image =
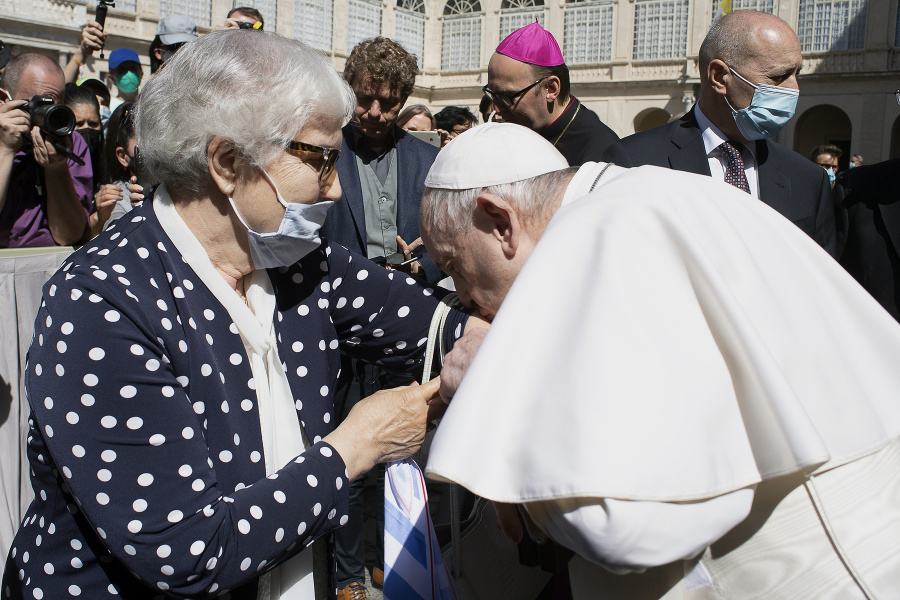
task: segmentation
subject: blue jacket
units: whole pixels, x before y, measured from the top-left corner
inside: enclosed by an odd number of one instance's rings
[[[356,143],[358,136],[350,129],[354,127],[352,122],[343,128],[343,138],[340,157],[337,163],[337,170],[343,193],[342,199],[330,209],[322,231],[322,238],[339,243],[360,254],[367,256],[365,217],[362,193],[356,159]],[[404,130],[394,126],[394,134],[397,148],[398,192],[397,225],[399,234],[408,244],[419,237],[419,213],[425,178],[440,149],[407,134]],[[413,253],[417,256],[422,256],[421,264],[424,269],[426,282],[435,284],[444,277],[426,254],[424,247]]]

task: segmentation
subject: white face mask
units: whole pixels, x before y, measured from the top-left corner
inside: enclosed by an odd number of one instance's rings
[[[275,191],[277,200],[285,209],[285,213],[277,232],[259,233],[252,230],[237,209],[232,198],[227,197],[238,218],[248,231],[248,238],[251,255],[256,269],[264,269],[291,266],[321,245],[320,230],[325,220],[328,209],[333,205],[333,201],[322,201],[312,204],[286,202],[269,175],[263,170],[263,174]]]

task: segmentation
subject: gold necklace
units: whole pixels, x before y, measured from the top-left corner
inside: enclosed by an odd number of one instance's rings
[[[574,120],[581,108],[581,104],[580,103],[572,117],[564,129],[556,139],[553,143],[554,148],[566,132]]]

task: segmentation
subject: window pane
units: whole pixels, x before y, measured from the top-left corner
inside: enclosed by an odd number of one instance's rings
[[[822,51],[864,48],[867,0],[800,0],[798,32],[803,51]]]
[[[276,30],[277,0],[238,0],[232,3],[232,8],[236,8],[242,6],[255,8],[262,14],[265,24],[265,30],[274,32]]]
[[[366,39],[377,37],[381,31],[381,13],[382,7],[380,3],[375,3],[364,0],[350,0],[349,7],[348,30],[348,51],[352,50],[358,43]]]
[[[136,12],[136,8],[137,0],[116,0],[116,8],[122,11],[132,12]]]
[[[635,14],[633,58],[636,60],[684,57],[686,53],[688,26],[688,0],[635,0]]]
[[[294,0],[294,16],[293,37],[319,50],[332,51],[332,22],[333,0]]]
[[[178,15],[187,17],[194,21],[196,25],[203,27],[211,27],[211,0],[160,0],[159,5],[160,13],[160,17]]]
[[[399,43],[409,52],[416,55],[420,70],[423,66],[424,43],[425,25],[425,16],[418,12],[412,12],[407,10],[399,9],[396,12],[394,39]]]
[[[482,19],[481,14],[463,17],[445,18],[443,24],[441,69],[448,70],[478,69],[481,65],[481,35]]]
[[[595,2],[572,2],[566,4],[565,12],[564,54],[567,64],[581,64],[601,62],[611,60],[611,55],[613,31],[613,5],[608,2],[603,3]]]
[[[500,25],[500,39],[503,40],[511,33],[536,21],[543,26],[544,24],[544,12],[542,8],[528,8],[525,9],[501,10]]]

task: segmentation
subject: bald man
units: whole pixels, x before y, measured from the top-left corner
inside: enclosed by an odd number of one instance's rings
[[[64,102],[64,72],[53,59],[38,53],[25,53],[13,59],[6,67],[0,82],[0,117],[0,248],[69,245],[76,243],[88,232],[88,217],[91,211],[92,169],[87,145],[78,133],[56,141],[67,146],[85,162],[79,166],[57,149],[38,128],[31,125],[31,117],[21,108],[35,95],[48,96],[56,105]]]
[[[738,11],[721,17],[710,29],[699,51],[701,94],[697,105],[682,118],[669,124],[624,138],[606,150],[604,160],[623,166],[653,165],[710,176],[733,185],[769,205],[798,226],[831,254],[835,255],[835,224],[830,198],[830,184],[826,173],[801,156],[771,141],[793,115],[799,91],[798,75],[802,65],[801,47],[797,36],[786,22],[770,14],[753,11]]]

